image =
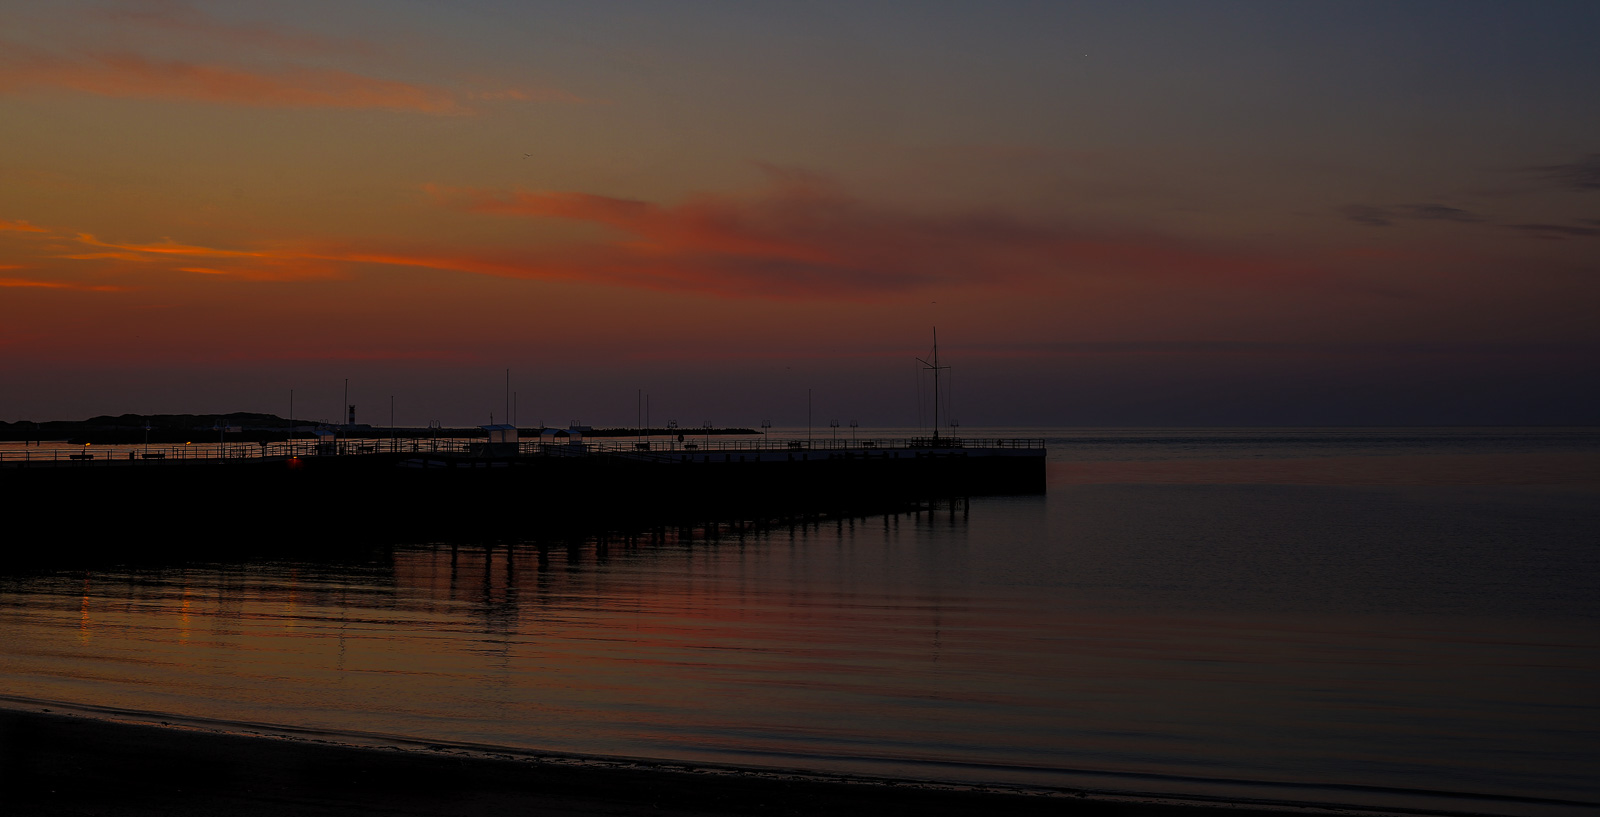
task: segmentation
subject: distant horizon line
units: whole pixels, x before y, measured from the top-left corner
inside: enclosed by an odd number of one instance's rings
[[[1440,423],[1333,423],[1317,424],[1295,423],[1212,423],[1191,425],[1174,423],[1090,424],[1022,423],[983,425],[976,424],[941,426],[940,431],[958,435],[969,431],[1019,429],[1144,430],[1173,429],[1193,430],[1292,429],[1600,429],[1600,423]],[[226,418],[252,417],[289,423],[290,419],[270,412],[236,411],[196,413],[143,413],[101,414],[78,420],[63,419],[41,420],[20,419],[11,421],[0,420],[0,426],[35,425],[82,425],[98,420],[111,420],[133,417],[144,419],[175,418]],[[451,424],[441,426],[370,423],[343,424],[304,418],[293,418],[296,425],[382,429],[479,429],[487,423]],[[608,431],[668,430],[669,426],[662,424],[644,426],[583,423],[552,425],[541,423],[517,424],[518,429],[579,427]],[[860,424],[854,428],[859,433],[862,429],[924,431],[932,429],[929,424],[898,424],[872,425]],[[731,423],[711,426],[712,431],[745,430],[760,435],[759,420],[752,424]],[[672,430],[686,434],[705,431],[704,424],[680,426]],[[791,425],[770,425],[767,430],[807,430],[806,424]],[[809,426],[813,433],[830,433],[834,428],[824,422]],[[849,427],[841,422],[840,430]]]

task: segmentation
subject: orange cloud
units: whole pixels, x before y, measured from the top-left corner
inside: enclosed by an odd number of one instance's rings
[[[190,265],[172,268],[177,271],[197,274],[233,276],[249,280],[278,281],[341,277],[346,259],[340,256],[282,249],[236,250],[183,244],[169,240],[143,244],[120,244],[102,241],[91,234],[81,233],[75,239],[80,243],[105,250],[98,252],[60,255],[56,257],[77,260],[115,260],[145,263],[159,262],[165,258],[187,262],[202,258],[213,260],[213,266]]]
[[[180,244],[168,239],[155,244],[132,245],[114,244],[101,241],[91,234],[81,233],[76,237],[80,243],[122,252],[100,253],[83,256],[67,256],[72,257],[122,257],[131,253],[133,257],[142,258],[139,253],[168,255],[215,257],[258,258],[271,258],[272,253],[265,251],[253,251],[227,250]]]
[[[177,61],[160,61],[129,54],[104,54],[72,59],[25,53],[0,64],[0,91],[30,87],[57,88],[110,97],[207,102],[264,107],[292,107],[378,109],[435,114],[457,114],[466,112],[451,92],[440,88],[373,78],[343,71],[295,67],[274,71],[261,71],[235,66]]]
[[[674,206],[574,192],[507,192],[427,188],[442,205],[469,212],[583,222],[616,231],[615,238],[505,250],[404,250],[304,242],[265,249],[223,249],[170,241],[120,245],[80,233],[78,241],[99,251],[67,257],[153,260],[166,257],[188,261],[179,271],[262,280],[285,280],[341,276],[353,265],[403,266],[538,280],[561,280],[728,297],[875,300],[933,286],[993,288],[1029,286],[1087,276],[1139,276],[1217,284],[1276,285],[1306,280],[1305,270],[1243,254],[1227,254],[1156,237],[1133,235],[1093,235],[1065,224],[992,213],[929,215],[871,206],[812,176],[775,171],[771,187],[745,197],[702,193]]]
[[[0,220],[0,231],[14,231],[36,233],[48,233],[49,230],[34,225],[25,220],[21,221],[14,221]]]
[[[533,262],[447,254],[441,255],[403,254],[363,250],[329,248],[236,250],[183,244],[171,240],[142,244],[121,244],[102,241],[91,234],[81,233],[76,238],[82,244],[107,249],[103,252],[58,256],[67,259],[90,260],[110,259],[149,262],[168,256],[217,259],[236,262],[224,268],[192,266],[176,267],[178,271],[212,275],[230,275],[259,280],[280,280],[338,276],[343,266],[358,264],[414,267],[474,273],[502,277],[581,277],[581,272],[563,273],[550,268],[541,273],[540,264]]]
[[[78,260],[117,260],[139,262],[147,262],[153,260],[149,256],[133,252],[98,252],[94,253],[71,254],[58,256],[65,259]]]
[[[112,292],[125,291],[125,288],[105,285],[92,285],[55,281],[44,281],[14,278],[0,278],[0,287],[33,288],[61,289],[81,291]],[[18,269],[14,266],[5,266],[0,269]]]
[[[867,298],[934,285],[1004,286],[1084,275],[1144,275],[1260,284],[1302,278],[1303,270],[1244,254],[1219,252],[1153,236],[1133,234],[1094,234],[1057,221],[1019,218],[999,211],[944,215],[889,210],[857,200],[819,177],[771,169],[772,185],[752,196],[700,194],[674,206],[573,192],[507,192],[429,188],[440,203],[464,211],[583,222],[611,228],[620,234],[616,239],[588,246],[559,248],[532,255],[530,265],[547,275],[576,263],[584,268],[560,274],[632,286],[699,291],[725,296]]]

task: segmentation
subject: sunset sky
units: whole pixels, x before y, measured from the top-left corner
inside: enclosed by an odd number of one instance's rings
[[[1426,2],[658,3],[371,0],[245,2],[0,2],[0,420],[79,419],[99,413],[287,412],[290,388],[301,418],[337,418],[345,377],[363,421],[386,425],[391,394],[400,424],[476,424],[502,412],[505,369],[511,369],[521,423],[632,425],[638,388],[650,392],[654,422],[804,425],[807,388],[817,416],[886,427],[916,423],[916,364],[937,325],[961,425],[1600,423],[1600,2]]]

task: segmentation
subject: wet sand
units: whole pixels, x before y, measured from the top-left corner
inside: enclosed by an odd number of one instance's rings
[[[445,748],[368,747],[117,722],[62,713],[0,709],[0,772],[7,814],[36,815],[338,815],[808,815],[863,813],[876,815],[1136,815],[1140,817],[1197,817],[1208,814],[1324,814],[1329,810],[1272,807],[1265,804],[1189,804],[1070,792],[1051,793],[964,789],[893,781],[844,780],[721,769],[536,757],[497,757]]]

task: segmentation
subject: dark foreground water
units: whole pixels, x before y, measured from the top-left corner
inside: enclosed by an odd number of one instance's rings
[[[36,572],[0,578],[0,693],[16,705],[47,701],[213,720],[556,751],[938,779],[1516,814],[1576,814],[1600,804],[1600,431],[1396,430],[1049,432],[1052,462],[1048,496],[984,498],[927,513],[833,521],[793,529],[649,542],[393,546],[357,558],[270,560]],[[68,526],[26,544],[45,549],[71,545]]]

